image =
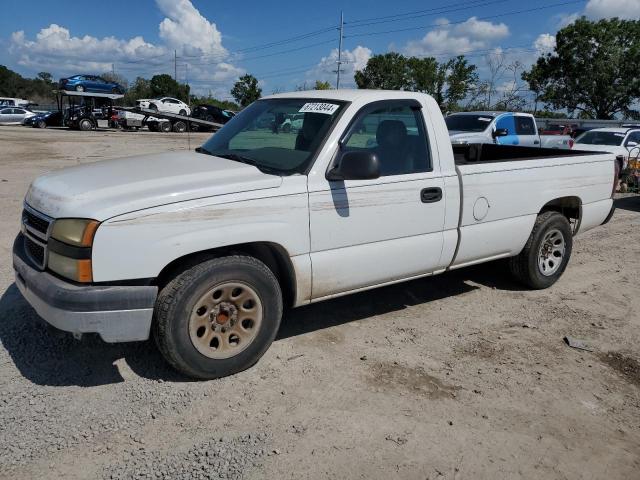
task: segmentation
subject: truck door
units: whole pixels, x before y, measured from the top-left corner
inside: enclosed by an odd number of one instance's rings
[[[516,132],[516,128],[514,119],[514,115],[511,113],[506,113],[498,117],[495,125],[497,129],[505,129],[508,131],[508,135],[499,137],[496,138],[496,143],[503,145],[519,145],[519,138]]]
[[[432,272],[440,267],[445,207],[442,195],[443,183],[434,142],[429,142],[430,121],[425,123],[419,102],[413,100],[392,100],[372,103],[360,110],[342,137],[334,163],[345,151],[370,149],[378,156],[381,167],[381,177],[371,180],[328,181],[325,177],[310,182],[309,193],[312,274],[312,298],[318,298]]]
[[[524,146],[540,146],[540,140],[534,119],[530,116],[526,115],[516,115],[514,116],[515,132],[517,134],[519,141],[519,145]]]

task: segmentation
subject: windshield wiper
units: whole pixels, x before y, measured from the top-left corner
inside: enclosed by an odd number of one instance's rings
[[[278,174],[279,170],[260,164],[253,159],[236,153],[219,153],[206,152],[212,155],[246,164],[253,166],[257,168],[264,173]]]

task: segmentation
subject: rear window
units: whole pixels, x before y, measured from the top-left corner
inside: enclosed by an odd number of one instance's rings
[[[481,132],[487,129],[493,119],[492,117],[483,115],[455,114],[444,118],[449,131],[474,132]]]
[[[625,133],[597,131],[590,131],[584,133],[576,139],[576,143],[594,145],[616,146],[620,146],[625,136]]]

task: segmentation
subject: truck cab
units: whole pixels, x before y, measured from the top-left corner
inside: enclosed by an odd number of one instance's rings
[[[533,115],[527,113],[509,112],[485,111],[481,112],[470,112],[454,113],[445,118],[449,131],[452,144],[493,143],[501,145],[511,145],[547,147],[552,148],[572,148],[573,142],[569,135],[540,135]]]

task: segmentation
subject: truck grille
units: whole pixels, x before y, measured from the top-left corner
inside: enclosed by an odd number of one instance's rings
[[[22,214],[22,230],[24,237],[24,244],[27,255],[35,265],[41,269],[45,268],[47,260],[47,244],[49,237],[51,227],[53,223],[53,219],[33,209],[26,204]]]

